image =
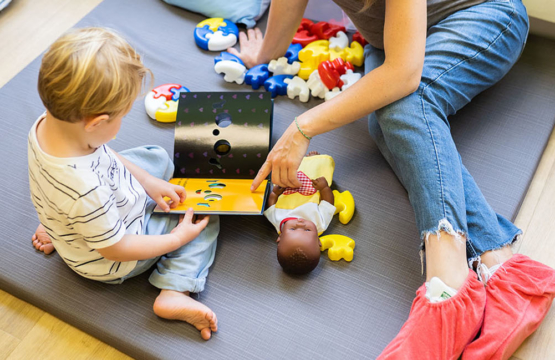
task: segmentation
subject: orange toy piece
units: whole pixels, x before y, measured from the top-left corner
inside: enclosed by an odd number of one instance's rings
[[[320,250],[324,251],[328,248],[328,256],[330,260],[334,261],[338,261],[343,258],[344,260],[349,262],[352,261],[355,245],[355,241],[348,237],[341,235],[336,234],[333,234],[320,237],[321,246]]]
[[[304,80],[308,80],[309,77],[312,72],[317,69],[319,64],[324,61],[328,60],[330,56],[329,45],[329,40],[319,40],[313,42],[309,44],[303,49],[299,53],[299,59],[301,62],[301,68],[298,74],[298,76]]]

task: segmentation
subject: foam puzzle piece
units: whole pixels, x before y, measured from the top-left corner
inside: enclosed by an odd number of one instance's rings
[[[234,82],[241,85],[244,81],[246,73],[246,68],[245,66],[234,61],[226,60],[222,60],[215,64],[214,69],[219,74],[224,73],[224,80],[227,82]]]
[[[355,241],[347,236],[335,234],[332,234],[320,237],[321,246],[320,250],[324,251],[328,248],[328,256],[330,260],[334,261],[338,261],[343,258],[346,261],[350,262],[353,258],[355,245]]]
[[[355,203],[354,199],[352,195],[349,191],[345,191],[340,193],[336,190],[333,191],[334,197],[334,205],[336,208],[335,214],[339,213],[339,219],[342,224],[347,224],[352,218],[354,214],[355,208]]]
[[[299,44],[303,47],[305,47],[312,42],[319,40],[318,36],[312,34],[311,27],[315,24],[311,21],[303,18],[292,41],[293,44]]]
[[[313,42],[309,44],[299,52],[299,59],[302,63],[301,64],[301,68],[298,74],[298,76],[305,80],[307,80],[314,70],[316,70],[321,62],[328,60],[330,55],[329,48],[329,41],[325,40],[319,40]]]
[[[325,95],[328,91],[328,89],[321,80],[317,70],[314,70],[312,74],[310,75],[308,80],[307,83],[308,86],[311,91],[312,96],[317,97],[324,99]]]
[[[299,61],[299,53],[302,49],[304,47],[300,44],[294,44],[292,43],[288,48],[284,56],[287,58],[289,63],[291,64],[295,61]]]
[[[343,82],[343,85],[341,89],[343,91],[350,87],[351,86],[356,82],[361,79],[362,75],[359,73],[354,73],[354,71],[348,68],[347,72],[340,77]]]
[[[180,93],[183,92],[189,92],[191,91],[187,88],[183,86],[182,87],[178,89],[176,88],[171,88],[170,91],[173,95],[172,94],[171,100],[176,101],[178,101]]]
[[[165,123],[169,123],[174,122],[176,121],[178,102],[176,101],[166,101],[161,108],[158,109],[155,114],[155,119],[160,122]]]
[[[301,66],[300,62],[296,61],[289,65],[288,59],[285,57],[278,58],[280,59],[270,61],[268,65],[268,70],[273,73],[274,76],[283,74],[288,75],[296,75],[299,71]]]
[[[205,50],[214,51],[219,51],[224,50],[236,44],[239,32],[237,26],[229,20],[221,18],[209,18],[199,23],[194,31],[195,44]]]
[[[329,101],[330,100],[341,93],[341,92],[340,88],[336,87],[332,89],[332,90],[325,93],[325,101]]]
[[[260,86],[264,85],[264,83],[269,77],[268,64],[260,64],[248,70],[245,76],[245,82],[247,85],[251,85],[254,90],[257,90]]]
[[[226,51],[222,52],[221,51],[220,55],[215,57],[214,60],[214,64],[215,64],[223,60],[235,61],[236,62],[242,65],[244,65],[243,61],[238,57]]]
[[[154,92],[154,98],[164,97],[167,101],[171,100],[173,95],[174,94],[170,91],[173,89],[178,89],[182,87],[183,86],[179,84],[169,83],[168,84],[164,84],[156,87],[152,89],[152,92]]]
[[[189,90],[181,85],[171,83],[169,84],[164,84],[156,87],[145,96],[145,109],[149,117],[160,122],[174,122],[176,118],[177,105],[177,101],[180,92],[188,92]]]
[[[349,40],[345,32],[341,31],[339,31],[335,36],[330,38],[329,41],[329,48],[339,52],[340,51],[349,46]]]
[[[344,60],[351,63],[355,66],[362,66],[364,62],[364,53],[363,46],[359,43],[357,41],[353,41],[350,46],[349,48],[345,48],[344,51],[346,54]]]
[[[271,92],[273,98],[279,95],[287,95],[287,83],[285,83],[285,79],[291,79],[294,77],[291,75],[277,75],[269,78],[264,82],[264,86],[267,91]]]
[[[364,51],[362,46],[357,41],[353,41],[349,47],[347,47],[340,51],[333,49],[329,49],[329,60],[332,61],[338,58],[340,58],[346,61],[351,63],[356,66],[362,66],[364,59]]]
[[[287,85],[287,94],[290,99],[294,99],[298,95],[301,102],[308,102],[310,95],[310,90],[306,81],[297,76],[292,79],[285,79],[284,81]]]
[[[360,33],[358,30],[352,37],[353,41],[357,41],[363,47],[367,45],[368,43]]]
[[[342,58],[337,58],[332,61],[325,61],[319,64],[318,68],[318,72],[321,80],[326,86],[330,90],[336,87],[342,88],[343,82],[340,77],[340,76],[345,74],[349,69],[354,70],[352,63],[346,62]]]
[[[321,39],[327,40],[336,35],[339,31],[346,32],[345,26],[336,25],[321,21],[311,26],[311,33]]]

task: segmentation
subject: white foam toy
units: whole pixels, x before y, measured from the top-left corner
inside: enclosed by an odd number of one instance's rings
[[[280,59],[270,61],[268,65],[268,70],[274,74],[272,75],[296,75],[299,71],[301,66],[301,62],[295,61],[291,64],[288,63],[288,59],[285,57],[278,58]]]
[[[330,100],[341,93],[341,91],[337,86],[330,91],[326,92],[325,97],[325,101],[329,101]]]
[[[343,91],[350,87],[351,86],[356,82],[361,79],[362,75],[359,73],[355,73],[350,69],[349,68],[345,74],[340,76],[340,78],[343,82],[344,84],[341,89]]]
[[[335,35],[335,36],[330,38],[329,41],[329,49],[335,50],[335,51],[339,52],[348,47],[349,45],[349,41],[347,36],[344,32],[340,31]]]
[[[308,80],[307,83],[308,86],[311,91],[312,96],[317,97],[324,99],[325,97],[326,92],[328,92],[328,89],[321,80],[317,70],[314,70],[310,75]]]
[[[157,94],[151,90],[145,97],[145,109],[150,118],[155,119],[156,119],[156,113],[159,109],[163,109],[166,107],[165,102],[167,101],[165,97],[161,97],[155,98],[153,97]]]
[[[301,102],[308,102],[310,95],[310,90],[306,81],[297,76],[292,79],[287,78],[283,81],[287,84],[287,94],[290,99],[294,99],[298,95]]]
[[[227,82],[235,82],[238,84],[243,84],[245,77],[247,71],[245,66],[237,62],[228,60],[223,60],[216,63],[214,67],[215,71],[219,74],[223,73],[225,75],[223,79]]]
[[[230,34],[224,35],[223,31],[217,31],[213,34],[207,34],[205,38],[209,39],[208,44],[208,50],[213,51],[221,51],[233,46],[237,43],[237,36],[234,34]]]

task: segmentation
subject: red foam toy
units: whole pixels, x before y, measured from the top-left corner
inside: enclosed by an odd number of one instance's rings
[[[327,23],[322,21],[315,24],[311,26],[311,33],[315,35],[320,39],[327,40],[334,36],[340,31],[346,32],[345,26],[341,26]]]
[[[344,84],[340,77],[342,75],[346,73],[348,69],[354,70],[353,66],[350,62],[346,62],[341,58],[337,58],[332,61],[325,61],[319,64],[318,69],[318,73],[321,80],[328,89],[331,90],[335,87],[341,88]]]
[[[163,95],[165,97],[167,101],[171,101],[174,94],[169,90],[174,89],[179,89],[183,86],[182,85],[169,83],[171,84],[165,84],[155,87],[152,91],[155,93],[154,98],[159,98]]]
[[[359,43],[364,47],[368,43],[360,33],[360,32],[357,31],[353,36],[353,41],[357,41]]]

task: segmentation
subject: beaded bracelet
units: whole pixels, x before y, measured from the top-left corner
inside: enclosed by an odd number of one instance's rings
[[[297,119],[297,117],[295,117],[295,123],[299,131],[304,137],[310,141],[313,138],[311,137],[307,136],[302,130],[299,125]]]

